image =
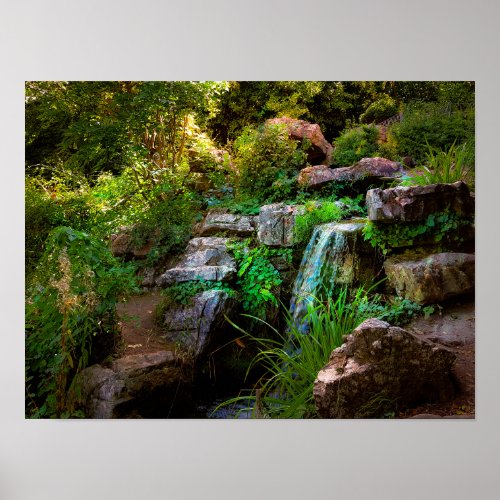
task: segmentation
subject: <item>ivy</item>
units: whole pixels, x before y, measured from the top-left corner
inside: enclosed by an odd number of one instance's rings
[[[278,307],[278,302],[275,295],[276,288],[283,282],[278,271],[269,260],[273,257],[281,257],[290,265],[292,258],[292,249],[273,249],[263,245],[253,248],[249,247],[250,240],[240,242],[232,242],[228,244],[228,249],[234,257],[238,266],[237,279],[237,285],[242,307],[248,313],[260,318],[265,319],[266,313],[266,305],[271,304]]]
[[[378,224],[374,222],[368,222],[365,226],[363,230],[364,239],[370,242],[371,246],[380,248],[384,255],[391,252],[393,248],[412,246],[426,240],[432,236],[432,240],[436,243],[444,241],[451,243],[464,241],[460,234],[463,227],[472,225],[472,221],[468,219],[464,219],[453,213],[446,211],[444,212],[430,214],[423,223],[402,222],[394,224]]]

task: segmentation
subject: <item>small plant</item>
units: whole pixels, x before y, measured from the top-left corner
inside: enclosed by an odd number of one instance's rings
[[[340,220],[343,215],[343,211],[335,202],[329,201],[310,201],[305,203],[305,213],[296,217],[294,229],[295,237],[295,242],[299,244],[307,244],[310,239],[316,225]]]
[[[472,149],[470,144],[465,143],[457,147],[454,142],[448,150],[441,150],[431,147],[427,142],[428,151],[426,157],[426,161],[427,165],[424,166],[425,172],[410,178],[405,183],[412,184],[423,185],[441,183],[453,183],[458,181],[462,181],[472,185],[473,181],[473,169],[474,161]]]
[[[423,223],[414,223],[378,224],[372,222],[368,222],[363,229],[364,239],[369,241],[372,246],[380,248],[384,256],[394,248],[410,246],[423,241],[427,238],[431,238],[435,243],[439,243],[443,241],[447,243],[461,242],[462,238],[460,234],[462,228],[473,223],[470,220],[462,218],[454,213],[445,212],[430,214]]]
[[[163,295],[171,301],[183,305],[187,305],[194,296],[199,293],[210,290],[220,290],[225,292],[232,296],[236,292],[223,282],[214,281],[200,280],[198,281],[188,281],[175,284],[163,290]]]
[[[65,227],[59,227],[50,234],[44,254],[37,268],[32,287],[28,293],[26,311],[26,412],[28,417],[63,417],[72,415],[71,405],[66,401],[66,394],[76,374],[88,365],[90,360],[101,361],[112,352],[117,338],[115,305],[120,296],[137,290],[133,266],[122,266],[101,242],[84,233]]]
[[[271,263],[270,258],[275,257],[280,257],[291,263],[292,256],[291,249],[273,249],[264,245],[253,248],[249,248],[249,240],[242,242],[232,242],[228,244],[228,249],[234,257],[238,265],[237,280],[237,288],[242,306],[245,311],[263,319],[266,317],[266,307],[269,303],[277,308],[278,302],[275,295],[276,289],[281,285],[282,280],[278,271]]]

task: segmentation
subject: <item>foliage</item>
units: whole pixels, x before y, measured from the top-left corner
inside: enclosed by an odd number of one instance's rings
[[[377,224],[373,222],[368,222],[363,229],[364,239],[370,242],[371,246],[380,248],[384,255],[392,251],[393,248],[410,246],[429,239],[436,243],[444,242],[449,243],[461,241],[460,230],[464,227],[473,223],[470,220],[462,218],[454,213],[444,212],[430,214],[423,223],[412,223],[406,222],[391,224]]]
[[[474,108],[458,109],[439,103],[412,103],[405,107],[402,121],[393,125],[390,130],[391,134],[396,142],[398,150],[401,156],[411,156],[417,163],[425,161],[428,150],[428,145],[439,150],[447,150],[454,144],[458,145],[467,142],[474,144],[475,123],[474,118]]]
[[[363,312],[370,317],[376,317],[389,323],[394,326],[400,326],[409,322],[421,313],[426,311],[421,306],[407,299],[399,297],[390,297],[388,301],[384,301],[381,296],[376,295],[370,298],[370,301],[361,305]]]
[[[379,99],[370,104],[363,114],[362,113],[359,119],[360,123],[367,124],[380,122],[393,116],[398,112],[398,106],[395,100],[389,96],[384,95]]]
[[[426,185],[440,183],[453,183],[458,181],[462,181],[472,185],[473,181],[474,155],[471,145],[467,143],[457,146],[453,143],[447,151],[439,150],[430,146],[426,155],[426,165],[424,166],[425,172],[415,176],[410,177],[405,184]]]
[[[115,341],[116,315],[115,306],[119,296],[136,289],[133,267],[122,266],[102,243],[84,233],[65,227],[58,227],[50,234],[44,254],[37,268],[34,283],[28,294],[26,309],[26,369],[27,415],[33,417],[63,417],[71,414],[71,407],[65,396],[75,374],[87,366],[90,360],[101,360],[110,353]]]
[[[234,295],[235,291],[226,284],[222,282],[214,281],[201,280],[197,281],[188,281],[175,284],[163,290],[163,295],[170,301],[184,305],[188,305],[192,297],[201,292],[212,290],[220,290],[225,292],[232,296]]]
[[[238,196],[251,196],[262,201],[268,200],[278,201],[289,195],[292,189],[293,179],[306,162],[305,144],[300,148],[296,142],[289,137],[286,125],[272,125],[268,124],[255,129],[248,128],[239,136],[234,145],[235,178]]]
[[[223,403],[228,405],[240,400],[253,406],[253,416],[275,418],[310,418],[316,416],[313,397],[313,383],[318,373],[327,363],[332,351],[341,345],[344,337],[350,333],[363,321],[369,317],[365,305],[369,301],[366,292],[361,288],[355,290],[352,295],[344,287],[336,297],[329,296],[324,300],[315,299],[309,304],[305,318],[310,326],[309,334],[303,334],[295,324],[291,315],[286,311],[287,334],[281,333],[269,325],[276,335],[278,340],[256,338],[245,332],[233,323],[245,336],[258,344],[260,351],[253,362],[264,367],[266,372],[260,381],[261,387],[258,392],[248,396],[241,396]]]
[[[332,155],[332,159],[337,166],[349,166],[354,164],[361,159],[365,157],[373,157],[377,151],[378,147],[377,141],[378,137],[378,130],[375,126],[369,125],[361,125],[361,126],[344,131],[341,135],[334,140],[334,151]]]
[[[241,242],[231,242],[227,244],[228,249],[234,257],[237,263],[238,268],[237,275],[237,289],[243,309],[251,314],[260,318],[266,319],[266,305],[279,306],[275,294],[277,288],[282,282],[281,278],[279,273],[270,261],[271,257],[280,257],[291,263],[292,256],[291,249],[273,249],[264,245],[253,248],[249,248],[249,240]]]
[[[296,216],[295,221],[294,232],[295,242],[299,244],[308,244],[315,226],[324,223],[339,221],[344,214],[342,209],[334,202],[330,201],[310,201],[305,203],[305,213]]]

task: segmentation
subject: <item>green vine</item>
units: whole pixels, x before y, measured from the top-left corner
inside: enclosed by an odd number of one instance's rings
[[[436,243],[444,241],[450,243],[463,242],[463,238],[461,235],[461,229],[474,223],[471,220],[462,218],[453,213],[447,212],[431,213],[423,223],[418,223],[404,222],[393,224],[378,224],[374,222],[367,223],[363,229],[364,239],[370,242],[373,247],[378,247],[384,255],[391,252],[393,248],[403,247],[418,244],[426,240],[432,236],[432,240]]]
[[[290,265],[292,258],[292,249],[273,249],[263,245],[253,248],[249,247],[250,240],[240,242],[232,242],[227,245],[228,249],[234,257],[238,265],[237,280],[237,287],[243,309],[248,313],[263,319],[266,317],[266,307],[269,303],[278,307],[278,302],[275,295],[276,289],[282,282],[279,272],[273,265],[269,259],[273,257],[281,257]]]

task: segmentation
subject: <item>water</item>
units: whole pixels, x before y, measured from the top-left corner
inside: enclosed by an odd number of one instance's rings
[[[308,306],[320,292],[324,291],[328,292],[332,290],[336,283],[349,283],[353,281],[354,263],[354,257],[348,241],[356,237],[365,222],[345,222],[343,223],[330,223],[317,226],[314,231],[305,251],[294,286],[290,307],[290,312],[296,325],[303,331],[307,331],[307,324],[303,321]]]

